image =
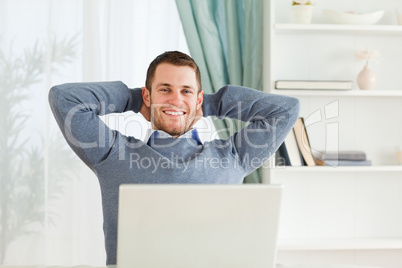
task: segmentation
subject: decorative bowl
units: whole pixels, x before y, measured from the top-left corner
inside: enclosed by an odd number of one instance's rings
[[[348,12],[342,12],[334,10],[324,9],[323,12],[326,18],[332,22],[338,24],[352,24],[369,25],[377,23],[382,17],[384,13],[384,10],[382,10],[370,13],[360,14]]]

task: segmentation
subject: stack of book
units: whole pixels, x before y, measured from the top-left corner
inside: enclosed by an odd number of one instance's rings
[[[366,159],[366,153],[362,151],[337,151],[314,154],[313,155],[304,120],[301,116],[295,124],[293,128],[279,148],[275,155],[276,165],[279,166],[349,166],[370,166],[372,165],[371,161]]]
[[[305,166],[303,165],[312,166],[319,165],[316,160],[313,156],[311,149],[309,140],[307,134],[306,128],[304,122],[304,120],[301,116],[297,121],[292,130],[288,135],[285,140],[279,148],[276,154],[276,159],[277,165],[284,166]]]
[[[365,151],[334,151],[332,152],[327,152],[317,155],[317,158],[321,160],[325,163],[326,166],[371,166],[372,164],[371,160],[367,160]]]

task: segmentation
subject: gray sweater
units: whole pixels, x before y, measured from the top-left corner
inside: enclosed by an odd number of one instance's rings
[[[108,128],[98,116],[103,114],[131,111],[138,113],[142,104],[141,88],[131,89],[121,82],[101,82],[99,83],[72,83],[55,86],[50,90],[49,97],[50,105],[57,122],[65,138],[74,151],[98,177],[101,189],[104,224],[103,224],[108,265],[116,263],[118,196],[119,185],[128,183],[153,184],[175,183],[180,184],[239,184],[243,182],[243,178],[261,165],[276,151],[292,128],[299,114],[299,102],[296,98],[266,93],[239,86],[225,86],[214,94],[204,94],[203,111],[205,117],[210,116],[233,118],[249,123],[246,127],[225,140],[219,139],[201,144],[189,137],[179,139],[169,138],[157,139],[148,145],[144,142],[133,137],[129,137]]]

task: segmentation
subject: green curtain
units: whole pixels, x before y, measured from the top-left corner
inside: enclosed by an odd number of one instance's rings
[[[263,0],[175,0],[191,55],[200,67],[202,78],[202,86],[205,93],[213,93],[223,86],[229,84],[250,87],[262,91],[262,44]],[[219,133],[221,138],[226,138],[245,125],[228,120],[215,120],[214,123]],[[254,183],[261,182],[261,170],[257,170],[245,178],[245,182]]]

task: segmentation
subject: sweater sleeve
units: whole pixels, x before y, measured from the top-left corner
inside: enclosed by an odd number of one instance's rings
[[[130,111],[139,112],[142,103],[141,88],[129,89],[123,82],[114,82],[82,83],[71,83],[54,86],[50,89],[49,96],[49,103],[55,118],[62,133],[70,146],[81,159],[91,168],[106,159],[115,143],[118,132],[108,128],[98,116],[110,113],[120,113]]]
[[[234,134],[227,140],[222,142],[221,146],[226,146],[231,149],[231,153],[235,156],[248,173],[262,165],[279,147],[289,133],[299,116],[300,104],[299,100],[295,98],[276,94],[267,93],[244,87],[228,85],[220,89],[216,94],[204,94],[203,110],[204,116],[215,116],[220,119],[225,118],[230,118],[249,123],[244,128]]]

